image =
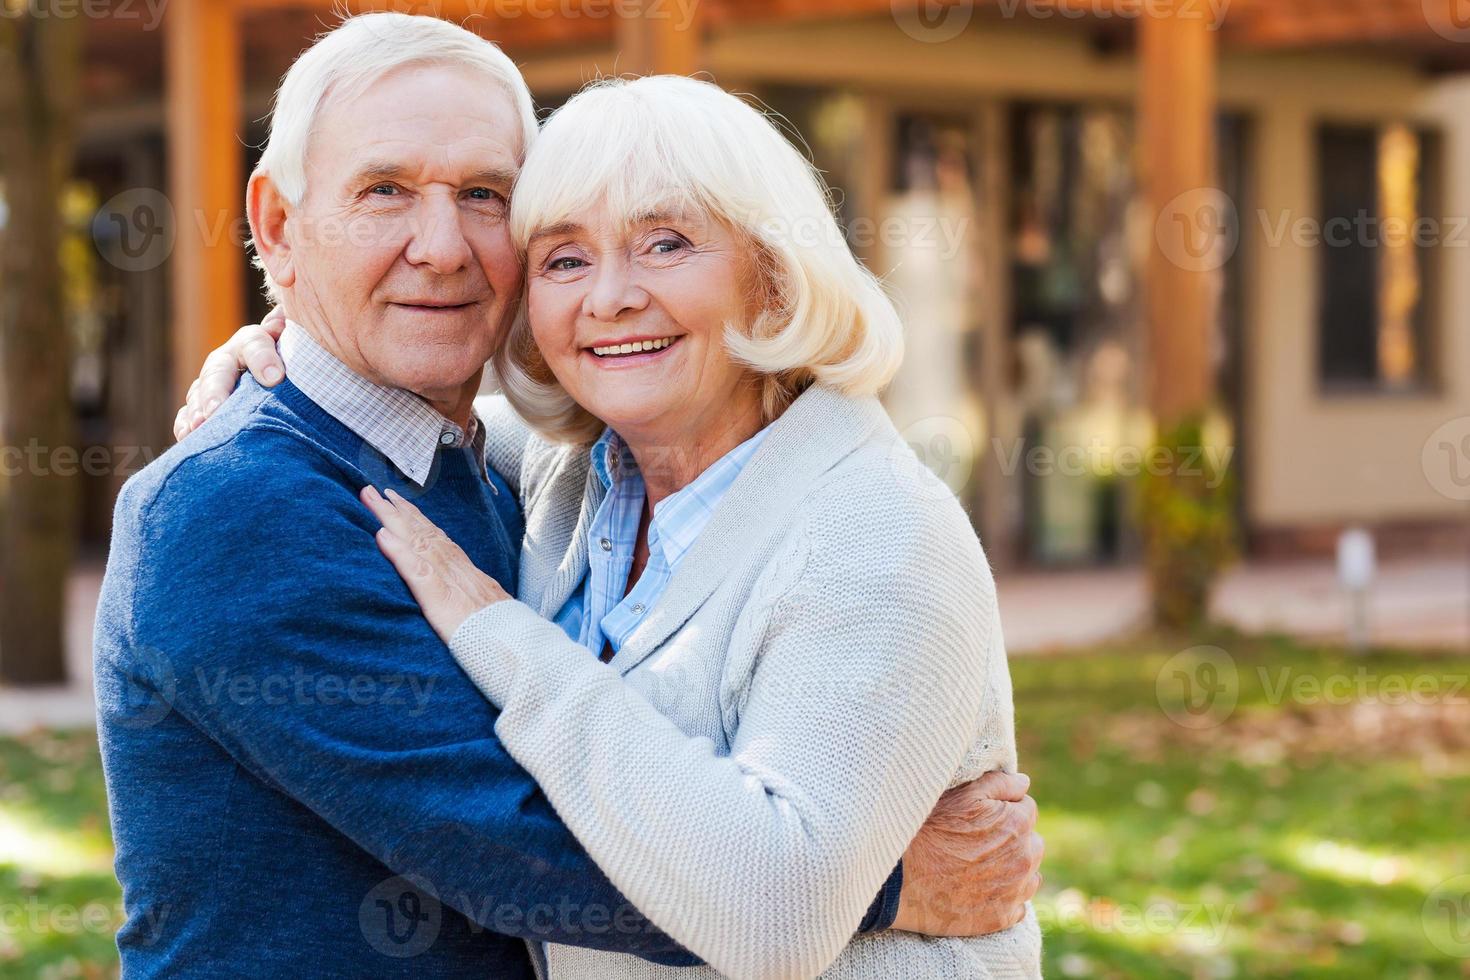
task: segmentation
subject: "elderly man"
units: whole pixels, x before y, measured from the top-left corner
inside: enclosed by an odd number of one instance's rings
[[[301,56],[281,85],[269,145],[249,185],[248,208],[257,251],[276,297],[298,329],[282,347],[290,377],[270,390],[249,381],[207,424],[128,483],[120,497],[95,638],[100,734],[128,920],[117,937],[125,976],[530,976],[526,938],[624,952],[676,966],[694,961],[618,894],[495,737],[495,711],[459,670],[374,542],[376,523],[356,495],[369,482],[409,497],[465,547],[475,564],[514,590],[522,528],[514,485],[485,465],[485,433],[472,408],[486,358],[518,308],[523,275],[505,229],[507,198],[535,126],[530,96],[514,66],[490,43],[439,20],[384,14],[351,19]],[[1021,785],[1003,779],[947,796],[873,905],[861,928],[976,934],[1009,925],[1034,887],[1033,807]]]

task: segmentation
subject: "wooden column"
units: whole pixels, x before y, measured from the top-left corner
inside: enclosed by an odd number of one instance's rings
[[[190,381],[197,375],[205,354],[230,336],[245,320],[245,256],[239,235],[244,196],[242,125],[242,44],[235,5],[228,0],[173,0],[166,14],[166,87],[168,138],[169,195],[174,211],[176,238],[171,264],[173,397],[181,399]]]
[[[1219,208],[1222,197],[1215,189],[1216,33],[1203,13],[1186,5],[1175,12],[1146,13],[1140,20],[1139,139],[1141,174],[1154,228],[1146,274],[1147,345],[1150,368],[1150,405],[1161,428],[1206,405],[1211,395],[1212,372],[1210,346],[1214,312],[1213,277],[1220,273],[1208,250],[1217,246],[1221,222],[1229,219]]]
[[[616,70],[618,74],[648,75],[659,74],[691,75],[703,69],[702,20],[699,13],[705,4],[701,2],[680,3],[663,1],[639,0],[637,16],[623,16],[618,20]]]

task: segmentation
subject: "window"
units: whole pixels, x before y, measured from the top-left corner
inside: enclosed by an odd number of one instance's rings
[[[1380,127],[1321,126],[1317,136],[1320,229],[1316,244],[1322,292],[1320,302],[1318,376],[1323,388],[1330,391],[1411,391],[1429,383],[1428,366],[1434,250],[1447,234],[1464,233],[1438,218],[1435,181],[1440,143],[1434,134],[1399,125]]]

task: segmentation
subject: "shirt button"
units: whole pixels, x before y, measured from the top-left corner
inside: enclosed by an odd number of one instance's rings
[[[645,608],[642,603],[637,603],[632,606],[632,610],[634,614],[640,615],[644,612]]]
[[[443,431],[438,441],[444,446],[450,446],[454,444],[456,440],[454,434],[448,431]]]
[[[608,538],[604,537],[600,539],[600,546],[603,551],[612,551],[612,543]]]

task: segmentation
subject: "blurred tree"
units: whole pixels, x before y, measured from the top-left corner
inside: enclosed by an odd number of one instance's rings
[[[58,475],[57,461],[76,451],[70,401],[70,344],[65,321],[60,249],[63,235],[62,194],[70,169],[78,102],[83,19],[76,14],[39,13],[24,7],[19,15],[0,18],[0,180],[9,217],[0,231],[0,445],[5,451],[0,472],[0,681],[18,685],[60,682],[66,678],[64,647],[65,587],[76,541],[76,467],[63,466],[71,475]]]

